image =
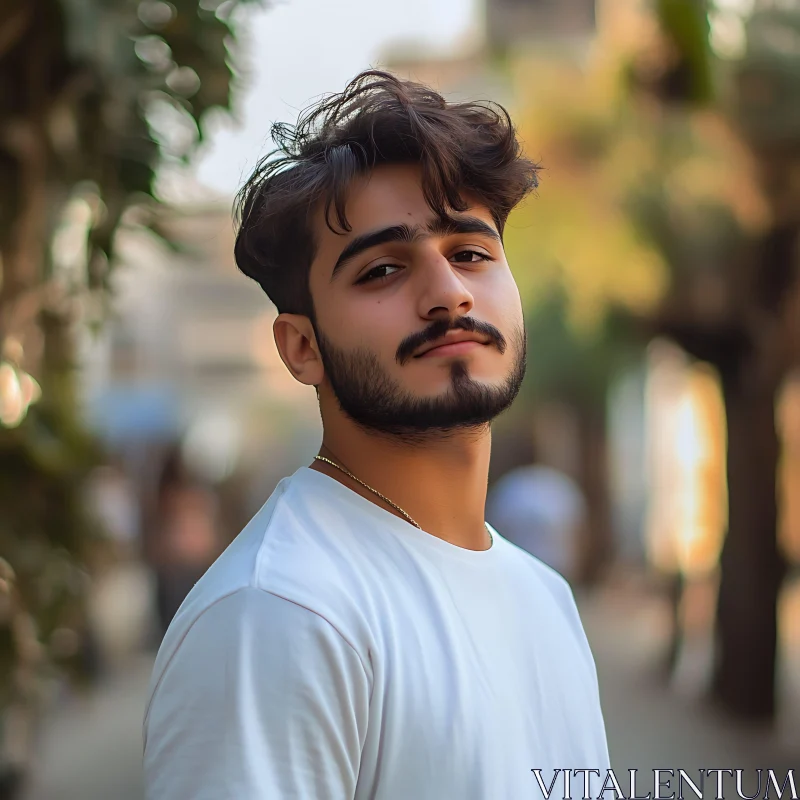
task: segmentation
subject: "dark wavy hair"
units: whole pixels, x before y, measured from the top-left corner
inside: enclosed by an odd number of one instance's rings
[[[311,216],[322,206],[328,227],[335,232],[351,231],[345,212],[348,188],[354,179],[379,165],[414,163],[421,167],[423,193],[433,212],[444,217],[448,209],[463,211],[468,207],[461,194],[468,191],[488,207],[501,234],[510,211],[538,184],[538,165],[525,157],[508,113],[502,106],[489,103],[449,103],[431,88],[373,69],[359,74],[340,94],[334,94],[302,113],[296,125],[274,124],[270,132],[277,148],[262,159],[236,198],[237,235],[234,252],[238,269],[259,283],[279,311],[315,317],[309,286],[309,271],[316,252]]]

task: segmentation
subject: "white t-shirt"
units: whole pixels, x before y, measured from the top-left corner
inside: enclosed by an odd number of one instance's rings
[[[543,796],[532,770],[539,768],[546,787],[560,768],[552,797],[562,797],[564,769],[598,769],[602,777],[610,766],[594,663],[568,583],[556,572],[492,531],[494,543],[486,552],[463,549],[420,530],[319,472],[304,466],[280,483],[266,504],[192,590],[168,630],[156,660],[144,726],[144,764],[147,800],[344,800],[527,800]],[[583,777],[573,777],[573,796],[583,795]]]

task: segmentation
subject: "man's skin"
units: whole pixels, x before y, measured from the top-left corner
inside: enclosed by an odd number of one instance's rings
[[[450,369],[455,358],[467,363],[470,377],[488,386],[499,386],[508,379],[517,356],[514,334],[523,324],[521,299],[490,212],[467,194],[468,209],[452,217],[481,219],[496,233],[429,234],[409,242],[390,242],[363,251],[332,274],[344,247],[363,234],[398,225],[427,227],[437,218],[423,196],[419,169],[414,165],[379,166],[354,183],[347,196],[346,215],[352,231],[343,234],[330,231],[319,208],[312,221],[318,251],[310,269],[310,288],[320,332],[334,345],[345,351],[367,347],[402,389],[418,398],[444,395],[451,386]],[[342,465],[405,510],[425,531],[454,545],[476,551],[491,547],[484,519],[491,441],[490,425],[426,432],[421,444],[359,426],[341,410],[326,374],[310,318],[283,312],[274,322],[274,335],[281,358],[298,381],[317,386],[324,432],[320,454]],[[493,343],[467,345],[463,350],[396,362],[397,347],[405,338],[441,318],[453,320],[466,315],[495,326],[509,342],[504,353]],[[402,518],[399,513],[337,469],[317,460],[310,467],[326,474]],[[378,265],[390,267],[372,273],[387,279],[356,283]],[[487,255],[491,261],[463,253],[466,249]]]

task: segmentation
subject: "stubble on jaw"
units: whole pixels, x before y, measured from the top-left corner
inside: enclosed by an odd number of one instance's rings
[[[336,347],[317,329],[316,334],[325,373],[342,412],[367,433],[385,437],[398,444],[417,446],[474,433],[477,439],[487,430],[492,420],[509,407],[517,396],[525,374],[527,351],[524,323],[515,329],[513,336],[515,360],[511,371],[499,386],[491,386],[478,382],[470,376],[468,359],[455,358],[450,365],[450,385],[446,393],[434,398],[415,397],[405,390],[385,370],[376,354],[367,348],[361,347],[348,352]]]

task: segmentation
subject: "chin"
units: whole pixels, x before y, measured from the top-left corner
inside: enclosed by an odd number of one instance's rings
[[[465,367],[456,378],[451,371],[442,371],[440,375],[433,377],[429,376],[406,384],[404,388],[412,395],[422,399],[434,399],[458,390],[457,383],[468,380],[488,389],[500,388],[503,384],[506,376],[496,374],[496,369],[490,374]]]

